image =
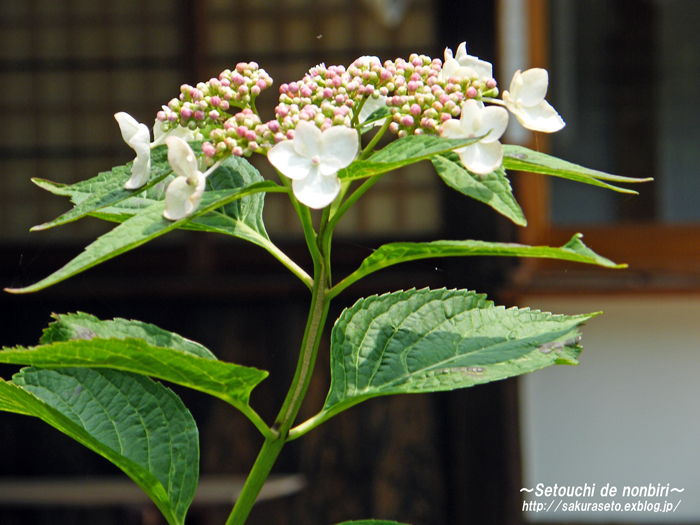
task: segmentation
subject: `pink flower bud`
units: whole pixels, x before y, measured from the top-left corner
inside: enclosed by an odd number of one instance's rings
[[[268,85],[265,80],[261,79],[257,79],[259,80],[256,83],[256,87],[257,85],[260,90],[264,90]]]
[[[412,80],[408,82],[407,87],[407,88],[409,92],[414,92],[418,90],[419,84],[416,82]]]
[[[178,119],[178,115],[175,113],[173,112],[168,114],[168,120],[171,122],[176,122]]]
[[[210,101],[211,105],[215,107],[219,107],[220,106],[222,101],[220,97],[218,96],[213,96]]]
[[[158,111],[156,117],[160,122],[163,122],[168,119],[165,112],[161,110],[162,111]]]
[[[245,134],[245,138],[250,142],[257,140],[257,135],[254,131],[250,130],[248,130]]]
[[[288,86],[289,92],[295,94],[299,91],[299,87],[297,83],[298,82],[290,82]]]
[[[476,88],[472,86],[468,88],[466,92],[466,96],[469,98],[474,98],[477,96],[478,92]]]
[[[204,111],[199,110],[194,113],[194,118],[199,121],[204,120],[205,116]]]
[[[210,119],[215,120],[217,120],[219,117],[220,116],[218,111],[214,110],[211,110],[208,115]]]
[[[232,154],[239,157],[243,156],[243,148],[240,146],[235,146],[232,151]]]
[[[209,143],[204,143],[202,146],[202,150],[205,155],[209,157],[213,157],[216,153],[216,148]]]
[[[182,117],[182,118],[187,119],[191,118],[193,115],[193,111],[189,108],[185,107],[184,109],[183,107],[180,113]]]
[[[261,91],[259,87],[256,85],[254,85],[250,90],[251,95],[256,96],[258,96],[259,95]]]
[[[280,125],[278,121],[274,120],[269,122],[268,121],[267,125],[270,131],[274,133],[277,133],[280,129]]]
[[[227,111],[230,107],[230,105],[228,101],[226,100],[222,100],[219,105],[219,106],[223,111]]]
[[[414,122],[414,118],[408,115],[403,115],[400,120],[400,124],[405,127],[409,127],[413,126]]]
[[[410,108],[410,113],[415,117],[416,117],[421,114],[422,110],[420,106],[417,104],[413,104]]]

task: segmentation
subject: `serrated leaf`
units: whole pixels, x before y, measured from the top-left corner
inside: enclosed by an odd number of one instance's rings
[[[381,395],[443,391],[467,387],[529,372],[557,363],[575,364],[580,352],[578,326],[597,314],[566,316],[522,309],[497,307],[483,296],[466,290],[413,290],[360,299],[353,307],[345,310],[335,324],[331,337],[331,387],[319,419],[324,420],[364,400]]]
[[[512,221],[519,226],[526,226],[527,222],[523,212],[513,195],[512,188],[503,167],[487,175],[479,175],[473,174],[464,168],[456,154],[445,154],[432,157],[432,162],[438,174],[446,184],[461,193],[486,204]]]
[[[121,319],[102,321],[88,314],[56,315],[58,320],[46,329],[39,346],[7,348],[0,351],[0,362],[50,368],[77,367],[108,368],[147,375],[200,391],[217,397],[231,404],[250,417],[249,396],[254,387],[267,377],[268,373],[261,370],[216,360],[215,356],[203,346],[149,324]]]
[[[466,146],[478,141],[481,137],[462,139],[448,139],[433,135],[411,135],[393,141],[366,160],[353,162],[350,166],[339,171],[337,176],[343,181],[347,181],[361,179],[388,172],[398,168],[424,160],[430,159],[432,156],[451,151],[457,148]]]
[[[14,375],[12,383],[0,380],[0,408],[15,407],[13,411],[38,417],[104,457],[119,467],[145,491],[161,511],[170,525],[182,525],[195,493],[199,468],[199,449],[197,428],[192,416],[175,394],[164,386],[142,376],[110,370],[77,369],[43,370],[27,368]]]
[[[246,187],[222,191],[205,192],[199,208],[192,216],[176,221],[165,220],[162,215],[165,207],[164,202],[156,202],[119,225],[85,248],[83,252],[60,269],[32,286],[5,290],[12,293],[27,293],[39,290],[50,286],[148,242],[174,229],[184,227],[193,220],[244,197],[257,193],[275,191],[288,191],[271,181],[263,181]],[[192,229],[201,229],[207,226],[196,226]]]
[[[513,145],[503,145],[504,156],[503,161],[504,168],[513,170],[550,175],[568,179],[624,193],[637,194],[638,192],[606,183],[601,181],[625,183],[634,183],[647,182],[653,180],[652,178],[633,178],[613,175],[603,172],[586,168],[543,153],[537,152],[521,146]]]
[[[618,264],[595,253],[580,240],[584,236],[578,232],[566,245],[559,248],[544,246],[530,246],[513,243],[502,243],[471,240],[457,241],[438,241],[422,243],[403,242],[386,244],[376,250],[362,262],[359,268],[336,285],[329,295],[334,296],[341,291],[360,279],[376,271],[404,262],[429,258],[472,256],[497,256],[549,258],[597,265],[610,268],[625,268],[626,264]]]
[[[162,199],[166,185],[160,183],[173,171],[167,160],[167,146],[158,146],[151,151],[151,169],[148,183],[137,190],[128,190],[124,188],[124,184],[131,176],[131,169],[132,163],[115,167],[110,172],[103,172],[93,178],[70,185],[63,185],[40,179],[33,179],[34,183],[40,187],[55,194],[70,197],[75,207],[52,221],[33,227],[32,231],[43,230],[75,221],[105,207],[116,205],[126,200],[134,199],[148,201],[152,199]],[[200,144],[192,144],[199,149]],[[140,203],[139,207],[144,207],[144,203]],[[137,206],[134,202],[129,206]]]
[[[216,360],[214,354],[202,345],[181,336],[175,333],[164,330],[152,324],[139,321],[117,318],[113,320],[103,321],[92,315],[81,312],[73,314],[51,314],[57,320],[53,322],[44,330],[40,341],[41,345],[75,340],[99,338],[104,339],[112,338],[121,340],[128,339],[140,339],[153,346],[169,348],[206,359]]]

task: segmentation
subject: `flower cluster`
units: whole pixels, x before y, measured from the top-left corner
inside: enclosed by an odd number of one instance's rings
[[[218,78],[212,78],[207,82],[200,82],[195,87],[185,84],[181,85],[179,98],[174,98],[158,113],[157,118],[162,125],[165,132],[179,125],[193,130],[219,126],[231,116],[228,112],[231,107],[246,108],[254,107],[254,100],[264,89],[272,85],[272,79],[264,69],[260,69],[256,62],[249,63],[238,63],[234,71],[227,69],[220,74]]]
[[[388,90],[382,84],[387,84],[392,77],[391,73],[383,67],[378,57],[359,57],[347,70],[344,66],[326,66],[321,64],[313,68],[299,81],[281,85],[280,90],[279,104],[275,109],[276,118],[280,125],[279,135],[276,136],[277,141],[294,136],[290,131],[295,129],[300,121],[312,122],[323,131],[333,126],[351,126],[370,115],[361,110],[368,104],[371,108],[378,101],[382,101]]]
[[[124,139],[136,152],[131,179],[124,185],[128,189],[139,189],[148,182],[150,167],[150,149],[164,142],[169,146],[169,161],[178,176],[166,190],[166,218],[175,219],[190,215],[196,208],[202,195],[206,174],[197,171],[187,141],[207,139],[202,145],[202,165],[215,166],[229,155],[248,156],[255,152],[265,154],[276,169],[292,181],[292,189],[298,201],[312,208],[325,208],[337,197],[341,187],[337,172],[352,163],[359,153],[359,134],[371,125],[384,125],[380,133],[387,129],[400,137],[424,134],[439,134],[446,137],[477,139],[473,144],[455,150],[464,166],[471,172],[481,175],[491,173],[501,165],[503,156],[500,139],[508,124],[508,112],[513,113],[524,127],[537,131],[552,132],[564,127],[564,121],[546,100],[549,77],[545,69],[533,69],[515,73],[509,89],[498,99],[499,92],[491,64],[467,53],[466,44],[461,43],[455,54],[447,47],[442,60],[416,54],[383,63],[375,56],[362,56],[347,67],[316,65],[299,81],[282,84],[274,120],[263,123],[255,107],[255,98],[273,82],[268,74],[255,63],[238,63],[236,68],[195,86],[183,85],[178,98],[173,98],[157,115],[152,144],[148,128],[124,113],[116,114]]]
[[[249,156],[254,152],[268,149],[274,140],[274,132],[279,130],[279,126],[275,120],[267,124],[263,124],[260,118],[250,108],[246,108],[224,122],[223,127],[214,129],[209,133],[209,141],[203,143],[202,150],[206,157],[206,161],[210,164],[217,160],[229,155],[242,156]]]

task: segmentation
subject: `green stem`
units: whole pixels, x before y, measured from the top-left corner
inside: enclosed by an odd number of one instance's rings
[[[392,121],[391,119],[387,117],[384,123],[379,130],[368,144],[363,150],[360,156],[360,160],[365,160],[373,151],[374,146],[377,144],[386,131],[390,125]]]
[[[278,434],[273,437],[268,435],[241,493],[225,525],[243,525],[249,514],[264,484],[277,457],[288,438],[288,433],[300,408],[309,385],[330,303],[326,298],[326,271],[324,258],[314,255],[314,279],[311,306],[295,375],[284,403],[271,430]]]
[[[266,250],[285,266],[305,284],[309,289],[313,289],[313,280],[311,276],[281,250],[269,240],[265,239],[260,239],[259,242],[264,246]]]
[[[226,525],[243,525],[245,522],[280,452],[286,440],[280,436],[274,439],[266,439],[255,463],[238,498],[231,514],[226,522]]]

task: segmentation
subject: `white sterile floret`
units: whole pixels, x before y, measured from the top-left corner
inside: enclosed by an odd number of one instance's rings
[[[359,143],[356,131],[344,126],[334,126],[323,131],[307,121],[300,121],[295,128],[293,139],[280,142],[268,151],[268,160],[280,172],[292,180],[292,190],[298,200],[311,208],[320,209],[330,205],[341,190],[341,184],[336,173],[351,164],[357,155]]]
[[[503,100],[506,106],[517,118],[520,123],[525,127],[532,130],[551,133],[560,130],[565,126],[565,122],[552,106],[545,99],[548,88],[548,73],[545,69],[535,68],[521,73],[520,70],[516,71],[510,85],[510,91],[503,91]]]
[[[380,95],[376,98],[370,96],[366,99],[360,111],[358,119],[359,123],[362,124],[377,110],[386,106],[387,97]],[[380,126],[384,124],[387,118],[382,118],[370,123],[374,126]]]
[[[177,177],[169,184],[165,194],[165,210],[163,215],[166,219],[176,221],[191,215],[197,208],[204,192],[206,181],[206,176],[198,170],[196,157],[190,146],[180,137],[170,136],[165,139],[165,143],[168,147],[168,161]]]
[[[491,79],[493,75],[492,65],[488,62],[481,60],[476,57],[468,55],[466,49],[466,42],[462,42],[458,47],[456,55],[454,57],[451,49],[446,47],[444,57],[444,63],[439,75],[439,80],[446,80],[451,77],[464,78],[470,78],[476,75],[481,79]]]
[[[150,134],[149,129],[145,124],[141,124],[128,114],[124,112],[115,113],[115,118],[119,124],[123,139],[136,153],[136,157],[133,162],[130,179],[125,184],[125,189],[138,189],[148,181],[151,163],[150,156]]]
[[[442,126],[441,135],[447,138],[472,138],[480,136],[485,136],[481,140],[468,146],[456,149],[462,163],[471,172],[484,175],[493,172],[502,164],[503,152],[499,140],[508,125],[508,112],[503,108],[494,106],[484,107],[482,103],[470,99],[462,104],[460,120],[452,119],[445,122]]]

